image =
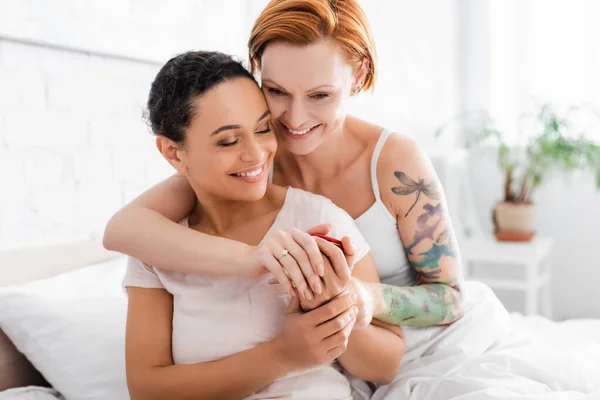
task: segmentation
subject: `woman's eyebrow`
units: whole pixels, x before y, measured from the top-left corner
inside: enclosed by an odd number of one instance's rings
[[[211,135],[212,136],[217,134],[221,132],[226,130],[239,129],[243,126],[239,125],[224,125],[215,130]]]
[[[239,129],[243,128],[241,127],[243,126],[236,124],[232,125],[225,125],[220,127],[214,131],[211,135],[212,136],[217,134],[226,130]],[[257,122],[259,122],[266,118],[269,114],[270,116],[270,112],[271,111],[267,110],[257,119]]]
[[[335,89],[335,86],[330,84],[322,84],[314,87],[306,91],[307,93],[315,91],[322,88]],[[270,79],[267,78],[262,80],[262,82],[271,84],[280,88],[284,90],[283,87]]]

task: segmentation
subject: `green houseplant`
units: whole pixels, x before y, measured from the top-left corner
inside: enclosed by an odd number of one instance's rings
[[[435,134],[439,136],[456,123],[466,133],[465,144],[468,149],[485,145],[493,145],[497,150],[498,165],[504,177],[503,190],[504,198],[495,205],[493,212],[493,217],[496,235],[499,240],[529,240],[534,234],[533,219],[534,207],[533,196],[536,190],[549,176],[559,173],[566,173],[577,170],[590,170],[594,174],[596,187],[600,190],[600,146],[588,139],[584,133],[575,131],[573,120],[576,113],[587,112],[585,116],[600,119],[595,111],[588,108],[572,107],[562,113],[550,105],[546,104],[540,107],[535,114],[523,114],[519,120],[527,127],[520,142],[508,143],[505,135],[496,126],[487,113],[469,114],[441,127]]]

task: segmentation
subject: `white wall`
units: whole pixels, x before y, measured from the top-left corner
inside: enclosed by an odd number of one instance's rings
[[[600,278],[600,252],[597,251],[600,238],[600,192],[595,190],[592,175],[585,173],[578,173],[568,177],[549,179],[535,195],[535,223],[537,235],[553,237],[555,241],[551,265],[553,278],[552,285],[552,294],[554,318],[559,319],[582,317],[600,318],[600,295],[598,289]],[[474,194],[474,201],[479,218],[485,231],[491,233],[493,230],[490,211],[494,205],[502,196],[502,178],[496,166],[494,151],[490,148],[470,156],[469,177]],[[515,292],[499,292],[498,295],[510,310],[522,311],[522,298],[515,298]]]
[[[182,1],[148,0],[59,0],[48,2],[41,0],[5,0],[0,3],[0,249],[82,238],[99,238],[110,215],[148,186],[168,175],[171,169],[153,147],[154,140],[140,118],[150,82],[160,66],[173,54],[190,49],[219,49],[245,58],[247,37],[253,22],[267,0],[188,0]],[[431,143],[433,130],[456,111],[453,4],[442,0],[429,0],[420,2],[365,1],[364,5],[371,20],[381,59],[381,73],[376,94],[359,99],[353,108],[358,114],[392,128],[413,134],[425,144]]]
[[[435,0],[409,1],[381,0],[361,1],[370,20],[379,55],[380,74],[374,95],[366,94],[356,102],[351,112],[374,122],[413,136],[425,147],[453,146],[454,138],[449,136],[439,141],[434,140],[433,133],[438,127],[458,113],[460,109],[457,75],[460,66],[457,40],[460,27],[457,18],[457,3],[453,1]]]
[[[600,110],[600,81],[598,71],[600,52],[598,41],[600,30],[594,18],[600,10],[600,4],[592,0],[483,0],[475,5],[471,2],[468,8],[477,19],[488,23],[480,24],[470,39],[471,47],[463,56],[476,62],[471,63],[475,75],[483,78],[478,81],[479,91],[464,92],[469,100],[470,109],[488,109],[511,139],[518,140],[529,132],[517,131],[519,114],[530,109],[533,101],[554,103],[560,107],[588,103]],[[580,173],[569,178],[557,177],[548,180],[534,196],[536,207],[536,228],[539,234],[553,237],[555,241],[552,290],[555,315],[559,319],[571,317],[600,317],[600,295],[596,283],[600,278],[600,253],[596,251],[600,237],[600,192],[596,191],[591,175]],[[496,201],[501,200],[503,183],[493,153],[473,154],[469,170],[477,211],[486,230],[491,233],[490,211]],[[600,139],[600,123],[591,123],[582,127],[588,128],[589,138]],[[479,49],[488,49],[482,54]]]
[[[141,118],[150,83],[161,65],[173,54],[192,48],[218,48],[244,57],[247,24],[245,8],[236,1],[188,1],[175,3],[163,1],[113,1],[58,1],[50,3],[42,1],[5,1],[0,3],[0,247],[5,248],[82,238],[100,238],[106,221],[121,206],[150,185],[171,173],[171,169],[154,148],[154,141]],[[216,25],[212,15],[224,15],[227,10],[228,23]]]

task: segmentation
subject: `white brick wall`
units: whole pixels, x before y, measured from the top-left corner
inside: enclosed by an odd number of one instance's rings
[[[2,187],[0,195],[0,247],[5,248],[25,244],[59,241],[75,238],[100,237],[104,226],[110,215],[144,188],[169,174],[170,168],[153,148],[153,138],[140,118],[150,82],[157,70],[157,66],[43,48],[38,46],[2,41],[0,57],[0,76],[2,89],[0,93],[0,168]]]
[[[172,170],[155,149],[153,137],[140,119],[151,79],[170,55],[190,49],[216,49],[234,54],[245,60],[248,34],[254,20],[268,0],[185,0],[174,2],[162,0],[57,0],[50,3],[42,0],[7,0],[0,2],[0,249],[83,238],[100,238],[106,221],[118,208],[154,183],[170,174]],[[451,5],[443,0],[429,0],[419,5],[412,2],[386,2],[386,9],[378,7],[379,2],[363,3],[372,22],[381,60],[381,75],[375,96],[366,96],[355,104],[353,111],[378,123],[413,134],[426,143],[437,125],[454,112],[453,25]]]

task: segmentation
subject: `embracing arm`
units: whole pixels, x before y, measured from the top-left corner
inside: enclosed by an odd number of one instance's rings
[[[224,275],[239,274],[243,267],[243,261],[249,247],[241,243],[201,233],[175,223],[190,214],[196,203],[196,195],[185,177],[172,176],[143,193],[115,214],[108,223],[105,229],[103,243],[107,249],[120,252],[162,269],[172,271],[173,266],[177,266],[177,272],[211,273],[214,269]],[[204,271],[199,269],[205,267]]]
[[[258,247],[250,246],[240,242],[202,233],[175,223],[191,213],[196,204],[196,195],[185,177],[172,176],[143,193],[115,214],[107,224],[104,234],[103,244],[107,249],[123,253],[166,271],[226,276],[233,275],[255,277],[270,271],[287,290],[292,293],[292,286],[285,274],[275,254],[280,255],[283,248],[288,249],[292,256],[285,259],[286,268],[292,277],[298,292],[305,296],[306,292],[317,291],[314,285],[318,280],[317,272],[321,267],[321,257],[318,247],[308,233],[292,228],[276,232],[266,241]],[[327,234],[329,227],[323,224],[311,228],[308,232]]]
[[[397,218],[399,232],[411,265],[419,277],[419,285],[415,287],[397,287],[383,284],[378,287],[380,305],[374,316],[380,320],[397,325],[430,326],[451,323],[463,316],[462,301],[459,285],[461,266],[459,251],[455,239],[443,191],[433,167],[427,157],[415,142],[401,135],[392,135],[384,147],[378,167],[378,179],[380,183],[382,199]]]
[[[132,400],[204,398],[202,399],[238,399],[259,390],[287,373],[287,368],[279,360],[280,358],[273,342],[267,342],[250,349],[214,362],[174,365],[171,354],[171,345],[173,302],[172,296],[165,289],[151,289],[128,287],[129,307],[127,319],[126,350],[126,365],[128,386]]]

